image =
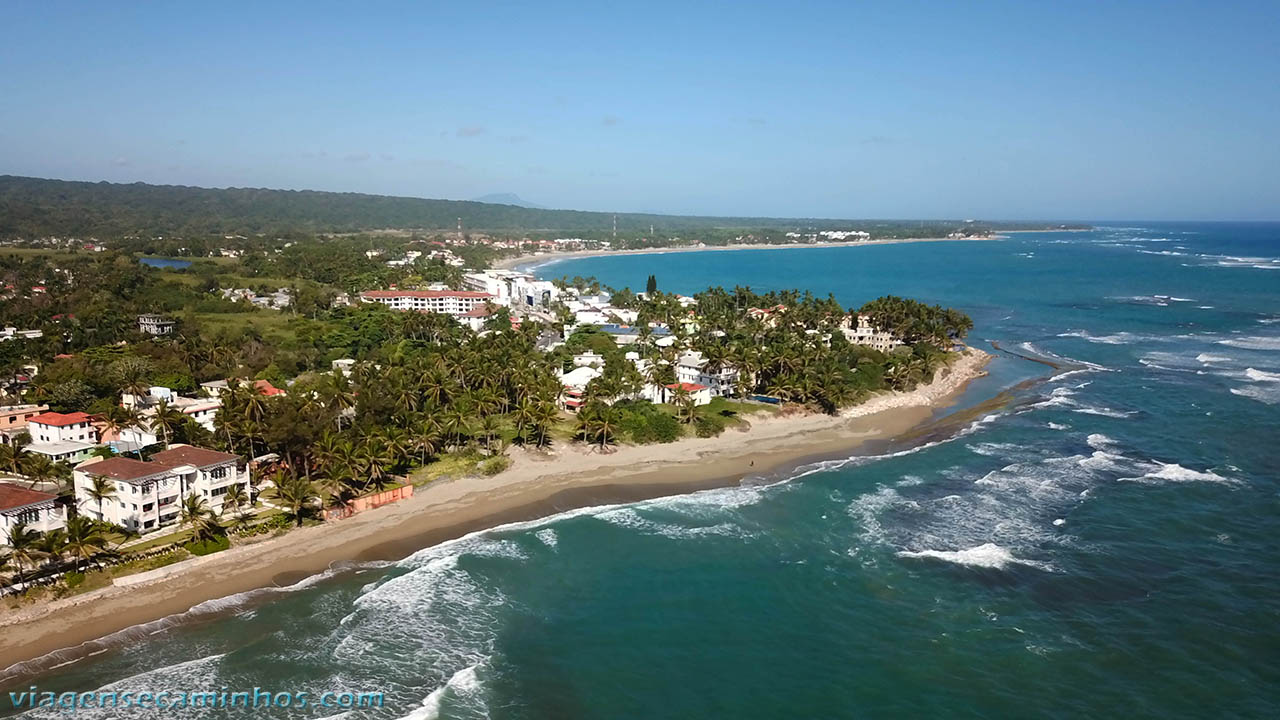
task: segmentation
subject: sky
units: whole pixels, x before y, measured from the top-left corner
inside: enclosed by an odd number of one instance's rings
[[[79,3],[44,0],[0,5],[0,174],[97,181],[329,190],[454,199],[510,192],[541,206],[604,211],[779,217],[1220,220],[1280,220],[1280,2],[981,2],[782,2],[768,3],[352,2]]]

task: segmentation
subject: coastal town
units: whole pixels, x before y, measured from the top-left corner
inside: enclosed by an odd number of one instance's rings
[[[644,292],[607,289],[589,277],[547,280],[520,269],[469,269],[448,249],[414,255],[365,250],[364,257],[397,269],[450,268],[441,281],[401,276],[402,282],[331,297],[334,314],[386,324],[401,341],[291,376],[246,376],[243,364],[223,378],[176,377],[166,386],[154,358],[195,340],[180,314],[145,311],[99,366],[110,379],[103,399],[71,407],[44,377],[88,358],[58,352],[46,367],[28,355],[4,381],[0,441],[0,556],[5,559],[3,591],[15,606],[170,572],[185,559],[280,535],[292,527],[329,522],[411,496],[414,489],[444,478],[499,474],[509,467],[513,450],[553,458],[566,452],[611,452],[618,447],[714,437],[729,427],[749,428],[751,416],[817,412],[835,415],[879,392],[908,391],[947,365],[970,323],[960,313],[889,297],[853,311],[797,292],[767,294],[714,289],[693,296],[661,292],[654,277]],[[283,290],[259,303],[252,290],[213,290],[225,301],[251,303],[255,313],[287,313],[294,296]],[[43,336],[44,330],[6,329],[11,348]]]

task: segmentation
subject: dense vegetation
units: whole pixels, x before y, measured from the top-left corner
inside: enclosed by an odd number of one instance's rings
[[[187,236],[238,234],[305,237],[313,234],[394,228],[432,230],[454,230],[460,218],[465,229],[519,232],[547,230],[613,232],[613,213],[537,209],[501,204],[343,193],[242,188],[215,189],[181,186],[76,182],[0,175],[0,239],[59,237]],[[621,233],[670,232],[724,228],[778,228],[811,227],[821,229],[848,227],[849,220],[682,216],[622,213],[615,215]],[[862,221],[868,231],[882,237],[934,237],[958,230],[978,232],[994,229],[1045,228],[1057,225],[1017,223],[909,222]]]

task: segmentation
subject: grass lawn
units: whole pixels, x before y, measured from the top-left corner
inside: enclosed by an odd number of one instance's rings
[[[486,458],[481,452],[471,449],[446,453],[426,465],[411,472],[408,478],[409,483],[415,486],[421,486],[446,477],[454,478],[477,474],[477,467]]]
[[[269,310],[258,310],[249,312],[229,313],[195,313],[196,319],[210,330],[216,332],[225,329],[238,329],[248,325],[253,326],[264,339],[280,341],[282,344],[296,342],[296,332],[289,326],[293,316],[284,312]]]

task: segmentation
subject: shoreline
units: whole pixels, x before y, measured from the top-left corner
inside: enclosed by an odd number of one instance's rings
[[[962,238],[912,238],[784,244],[769,243],[751,244],[734,244],[719,246],[652,248],[621,250],[585,250],[536,254],[525,254],[498,259],[492,262],[491,269],[510,270],[528,270],[566,260],[600,256],[664,254],[671,253],[752,250],[773,250],[854,247],[926,242],[976,242],[1000,240],[1003,235],[997,234],[986,237]]]
[[[218,600],[247,593],[267,595],[347,564],[398,560],[424,548],[471,533],[515,522],[536,520],[574,509],[630,502],[715,488],[783,480],[788,472],[815,460],[850,457],[853,451],[940,432],[948,419],[937,412],[956,403],[970,382],[983,376],[992,355],[970,348],[939,372],[931,383],[903,393],[882,393],[838,415],[748,416],[748,428],[731,428],[714,438],[689,438],[663,445],[622,446],[610,453],[596,453],[580,446],[566,446],[554,455],[512,449],[513,466],[497,476],[462,478],[433,483],[416,490],[414,497],[336,522],[307,527],[207,556],[175,576],[131,586],[113,586],[0,615],[0,680],[9,682],[100,651],[140,632],[141,637],[171,625],[216,618],[229,604]]]

